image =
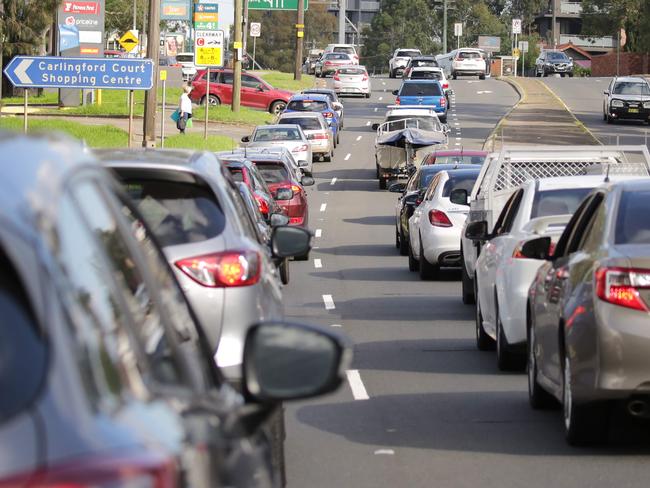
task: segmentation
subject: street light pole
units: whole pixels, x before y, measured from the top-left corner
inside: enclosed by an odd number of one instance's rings
[[[158,76],[154,74],[152,88],[145,92],[145,110],[143,126],[143,136],[142,147],[155,147],[156,141],[156,118],[157,102]],[[157,65],[160,49],[160,0],[149,0],[149,10],[147,30],[147,57],[152,60]]]
[[[294,80],[300,80],[301,76],[303,52],[304,26],[304,0],[298,0],[296,31],[296,54],[295,65]]]

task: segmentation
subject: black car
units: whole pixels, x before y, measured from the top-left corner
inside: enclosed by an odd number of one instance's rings
[[[402,74],[403,79],[408,79],[410,71],[415,67],[440,67],[434,56],[424,55],[411,57],[407,65]]]
[[[629,120],[638,120],[650,123],[650,85],[646,79],[641,77],[615,77],[611,82],[607,90],[603,91],[606,97],[603,103],[603,119],[608,123],[612,123],[618,120],[624,119]]]
[[[430,165],[422,165],[417,170],[409,179],[406,183],[394,183],[388,190],[393,193],[401,193],[396,207],[395,236],[395,240],[396,246],[399,250],[401,255],[406,256],[409,251],[409,219],[413,214],[416,207],[420,204],[429,184],[436,174],[444,170],[467,169],[476,169],[476,165],[468,164],[434,164]]]
[[[572,58],[568,57],[564,52],[558,51],[543,51],[537,59],[536,62],[535,72],[536,76],[547,76],[550,74],[559,74],[563,77],[566,75],[573,77],[574,64]]]

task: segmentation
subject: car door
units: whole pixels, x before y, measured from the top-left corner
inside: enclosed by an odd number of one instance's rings
[[[223,71],[219,72],[216,85],[220,99],[222,104],[227,105],[232,104],[233,84],[233,72]],[[243,106],[243,100],[242,103]]]
[[[426,191],[421,190],[424,194],[417,199],[422,201],[419,205],[414,208],[413,214],[408,221],[410,241],[414,251],[414,256],[419,257],[420,255],[420,236],[422,231],[421,226],[425,225],[429,222],[428,217],[428,212],[430,209],[430,205],[431,199],[439,185],[442,177],[442,173],[439,173],[433,177]]]
[[[265,89],[265,87],[261,81],[253,76],[246,74],[242,74],[241,81],[241,98],[242,104],[248,106],[256,108],[264,109],[268,108],[267,95]]]
[[[398,218],[401,229],[405,236],[408,236],[409,224],[409,220],[413,213],[416,207],[416,201],[418,197],[420,174],[419,170],[417,173],[413,174],[409,180],[408,180],[406,188],[398,203]]]

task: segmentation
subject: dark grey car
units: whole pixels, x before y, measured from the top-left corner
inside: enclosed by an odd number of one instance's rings
[[[543,51],[536,60],[535,73],[538,77],[542,76],[546,77],[550,74],[559,74],[563,77],[566,75],[573,77],[574,64],[572,59],[567,56],[563,51]]]
[[[601,440],[607,431],[612,401],[622,402],[631,416],[650,418],[650,362],[650,220],[646,217],[650,204],[650,178],[614,183],[595,190],[584,200],[563,232],[553,254],[549,256],[550,236],[527,241],[522,250],[524,257],[545,259],[530,288],[528,310],[528,368],[530,401],[534,408],[546,406],[554,400],[563,402],[566,439],[573,444]]]

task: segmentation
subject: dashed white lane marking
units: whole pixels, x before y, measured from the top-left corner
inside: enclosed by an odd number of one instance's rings
[[[455,143],[455,146],[461,146],[461,143]]]
[[[454,123],[455,126],[459,126],[461,124],[457,122]]]
[[[340,324],[332,324],[331,327],[335,327],[339,328],[343,326]]]
[[[315,237],[318,238],[322,237],[322,229],[316,229],[315,233]]]
[[[368,400],[369,397],[358,370],[349,370],[345,372],[355,400]]]
[[[374,112],[377,112],[378,111],[378,107],[375,107],[374,110]]]
[[[357,136],[356,140],[357,142],[361,140],[362,138],[362,136]]]
[[[370,120],[369,122],[368,120],[366,123],[366,126],[370,126],[371,124]]]
[[[336,308],[333,299],[331,295],[322,295],[323,300],[326,310],[332,310]]]
[[[377,99],[380,101],[384,100],[383,99],[383,97],[381,96]]]
[[[381,449],[374,451],[374,454],[377,455],[394,455],[395,453],[395,451],[391,449]]]
[[[335,184],[337,180],[337,178],[335,177],[333,177],[330,183],[330,185],[335,185]]]
[[[325,211],[327,207],[327,203],[322,203],[324,204],[321,204],[320,208],[320,212],[325,212]]]
[[[319,269],[323,267],[321,259],[314,259],[314,267],[318,269]]]
[[[460,137],[456,137],[456,140],[459,141],[463,138]]]
[[[344,160],[347,161],[350,159],[351,155],[351,153],[349,153],[345,156]]]
[[[382,85],[386,85],[386,82],[384,81],[382,81]]]

